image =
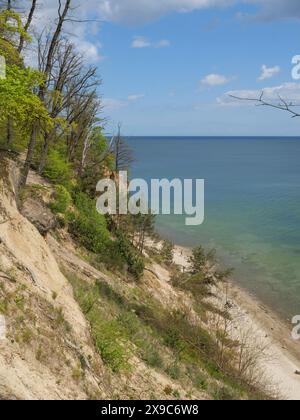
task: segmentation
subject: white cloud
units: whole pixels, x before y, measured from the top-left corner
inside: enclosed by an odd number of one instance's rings
[[[265,80],[270,79],[276,75],[276,74],[280,73],[281,70],[279,66],[270,67],[270,68],[265,65],[263,65],[262,68],[262,72],[260,77],[259,78],[260,81],[264,81]]]
[[[217,7],[229,7],[235,5],[242,5],[246,3],[257,5],[259,6],[256,16],[264,19],[293,18],[300,18],[300,0],[90,0],[86,1],[78,0],[73,0],[73,14],[78,16],[82,19],[94,18],[106,21],[112,21],[139,25],[156,19],[171,12],[187,13],[192,11]],[[44,0],[39,13],[39,19],[41,26],[48,26],[50,21],[57,13],[57,0]],[[88,23],[85,26],[88,31],[92,31],[95,25]],[[76,24],[76,31],[83,26],[82,24]]]
[[[210,74],[201,80],[201,84],[204,86],[211,86],[209,87],[217,86],[221,86],[226,84],[230,82],[231,78],[226,78],[228,77],[218,74]]]
[[[131,47],[136,49],[149,48],[151,47],[151,42],[149,42],[146,38],[142,37],[135,37],[135,38],[132,43]]]
[[[214,6],[225,6],[233,4],[237,1],[235,0],[103,0],[97,1],[99,11],[103,19],[110,21],[124,22],[129,23],[142,23],[156,19],[170,12],[178,12],[182,13],[207,8]]]
[[[72,42],[76,45],[77,51],[83,55],[89,63],[95,63],[100,61],[104,59],[104,55],[103,57],[100,52],[100,48],[102,48],[101,44],[95,44],[90,42],[83,39],[72,38]]]
[[[155,44],[154,43],[155,48],[166,48],[170,46],[171,44],[169,40],[162,40],[160,41]]]
[[[97,9],[102,19],[110,21],[124,22],[131,24],[139,24],[157,19],[166,14],[173,12],[185,13],[197,10],[206,9],[216,7],[229,7],[238,4],[242,5],[246,3],[257,5],[259,6],[256,16],[263,19],[300,18],[300,4],[299,0],[90,0],[89,2],[94,9]]]
[[[166,48],[170,46],[170,41],[164,39],[157,42],[153,42],[144,37],[140,36],[136,37],[135,37],[131,45],[131,47],[136,49],[151,48]]]
[[[281,98],[285,100],[294,104],[300,104],[300,84],[294,83],[285,83],[278,86],[271,87],[267,87],[261,90],[239,90],[226,92],[222,97],[217,98],[217,103],[220,105],[240,105],[251,104],[251,102],[243,101],[239,101],[231,96],[240,98],[249,99],[259,99],[263,91],[265,101],[272,102],[278,104]]]
[[[102,103],[105,109],[108,110],[118,110],[126,107],[133,103],[134,103],[144,98],[146,96],[143,94],[131,94],[133,95],[129,95],[126,99],[107,98],[103,98]]]
[[[103,98],[102,100],[102,104],[105,109],[108,110],[117,110],[126,107],[128,104],[128,102],[123,100],[112,98]]]
[[[146,96],[143,94],[136,94],[134,95],[129,95],[127,99],[129,100],[127,101],[134,102],[138,100],[142,99]]]

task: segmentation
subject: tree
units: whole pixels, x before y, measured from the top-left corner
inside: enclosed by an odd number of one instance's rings
[[[71,0],[66,0],[63,7],[61,0],[59,0],[58,15],[58,21],[54,32],[50,42],[49,47],[46,58],[45,66],[43,74],[44,78],[42,83],[40,83],[38,94],[38,98],[45,104],[46,87],[50,74],[54,56],[62,30],[68,14],[71,4]],[[19,189],[22,189],[26,184],[31,164],[32,164],[33,156],[38,137],[40,134],[40,124],[37,119],[34,123],[35,127],[32,128],[32,132],[28,146],[27,153],[19,185]]]
[[[168,241],[163,241],[162,246],[160,253],[161,256],[163,260],[166,264],[170,265],[173,263],[174,255],[174,244]]]
[[[2,36],[0,47],[0,54],[4,55],[7,64],[6,75],[6,79],[0,80],[0,118],[1,122],[9,120],[17,122],[20,129],[24,130],[24,134],[31,131],[31,125],[39,119],[41,129],[47,130],[51,124],[49,116],[44,106],[34,92],[43,80],[42,76],[38,71],[28,68],[24,68],[23,61],[14,45],[16,35],[22,35],[28,39],[22,27],[20,16],[14,12],[10,11],[4,11],[0,13],[0,32]]]
[[[77,53],[76,48],[73,44],[66,40],[60,39],[55,52],[45,95],[45,102],[51,116],[57,123],[52,132],[47,134],[44,138],[40,156],[39,169],[40,175],[43,172],[46,162],[50,145],[57,136],[57,131],[61,130],[60,137],[68,132],[68,150],[69,158],[71,161],[79,142],[82,138],[84,134],[89,132],[87,125],[92,126],[96,118],[96,114],[100,111],[100,105],[95,90],[100,85],[100,81],[96,76],[96,67],[86,67],[82,55]],[[41,71],[44,71],[50,37],[48,36],[44,46],[40,38],[38,43],[39,47],[39,67]],[[84,166],[84,158],[82,163]]]
[[[20,56],[19,52],[15,49],[17,42],[18,37],[22,37],[24,40],[29,38],[26,31],[24,30],[20,16],[12,10],[12,1],[8,0],[3,10],[0,14],[0,33],[1,37],[0,42],[0,54],[5,57],[7,65],[14,64],[19,66],[23,66],[23,61]],[[6,139],[7,147],[10,149],[13,143],[13,126],[14,122],[12,118],[8,115],[6,123]]]
[[[208,262],[210,264],[215,264],[216,262],[216,252],[215,250],[211,250],[207,252],[206,251],[202,246],[200,246],[193,249],[192,255],[189,259],[190,269],[191,274],[198,274],[203,272],[207,266]]]
[[[151,237],[155,230],[155,215],[154,215],[150,213],[146,215],[141,214],[134,216],[133,215],[134,219],[138,237],[137,238],[137,247],[140,253],[143,254],[144,249],[145,245],[145,241],[147,236]]]
[[[24,28],[23,28],[25,33],[28,34],[28,32],[32,23],[33,18],[36,8],[37,4],[37,0],[32,0],[31,7],[25,23]],[[23,34],[21,34],[18,48],[18,52],[21,53],[24,47],[24,46],[26,39],[25,35]]]
[[[86,151],[85,156],[85,164],[81,168],[80,179],[81,177],[81,188],[86,192],[92,197],[94,198],[96,193],[95,183],[107,175],[107,169],[110,170],[112,169],[113,159],[110,152],[110,146],[108,140],[103,136],[102,131],[103,128],[98,125],[92,128],[89,138],[89,146]]]
[[[113,149],[113,153],[115,162],[114,168],[115,172],[125,171],[129,169],[132,163],[134,162],[133,153],[131,149],[124,140],[121,135],[121,124],[119,124],[118,127],[118,134],[115,138]]]

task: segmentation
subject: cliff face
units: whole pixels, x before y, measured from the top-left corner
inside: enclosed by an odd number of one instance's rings
[[[22,205],[17,207],[15,187],[19,172],[14,162],[2,158],[0,168],[0,399],[187,399],[236,399],[263,398],[264,393],[235,377],[236,372],[220,370],[216,354],[224,360],[224,346],[217,349],[214,333],[210,329],[208,321],[212,315],[217,321],[217,334],[224,321],[222,317],[223,308],[216,309],[208,302],[196,299],[191,292],[172,286],[170,270],[147,256],[146,269],[142,279],[136,282],[123,273],[113,272],[99,260],[99,256],[90,253],[76,243],[65,228],[56,228],[55,218],[47,205],[53,193],[53,187],[34,173],[30,174],[28,188],[21,197]],[[226,339],[226,343],[230,357],[237,344]]]
[[[54,257],[44,239],[37,230],[17,209],[14,187],[17,169],[12,162],[3,161],[1,165],[0,194],[0,306],[6,322],[6,339],[0,341],[0,395],[12,398],[83,398],[87,395],[72,376],[78,367],[79,353],[82,358],[93,356],[101,368],[101,362],[92,348],[88,324],[73,296],[72,287],[62,274]],[[92,392],[99,389],[91,372],[87,373],[86,381]]]
[[[92,330],[90,321],[75,299],[72,286],[61,270],[87,287],[87,295],[96,282],[124,294],[129,294],[138,290],[131,284],[127,284],[120,278],[98,270],[77,255],[76,246],[66,234],[62,234],[59,241],[50,234],[42,236],[34,225],[30,222],[39,217],[38,225],[47,213],[36,214],[38,208],[43,209],[32,196],[25,202],[26,218],[19,212],[15,197],[15,187],[18,171],[15,163],[2,159],[0,182],[0,310],[3,335],[0,338],[0,397],[11,399],[85,399],[96,398],[100,399],[123,398],[173,398],[180,395],[204,399],[208,396],[189,385],[188,391],[185,386],[138,357],[132,349],[137,345],[129,341],[121,343],[122,348],[131,347],[126,362],[130,368],[119,372],[112,363],[104,364],[99,351],[102,343],[97,342]],[[144,280],[144,286],[149,289],[155,288],[159,299],[164,295],[157,290],[158,282],[156,277],[148,273]],[[118,338],[112,345],[106,357],[110,361],[116,347],[124,339]],[[166,298],[172,301],[172,290],[166,283],[162,288]],[[114,335],[113,330],[101,338],[104,344],[112,338],[109,334]],[[45,187],[40,185],[34,175],[32,181],[39,189]],[[104,319],[103,330],[109,324]],[[112,319],[115,314],[108,314]]]

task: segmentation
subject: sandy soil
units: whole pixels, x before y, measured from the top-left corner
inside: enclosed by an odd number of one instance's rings
[[[272,383],[282,399],[293,400],[300,400],[300,376],[295,373],[300,370],[300,341],[293,340],[291,333],[293,327],[286,324],[280,320],[278,316],[249,293],[232,283],[228,287],[228,295],[226,296],[225,290],[219,289],[217,291],[218,299],[225,304],[229,298],[231,308],[230,311],[234,322],[236,331],[241,331],[250,330],[254,332],[258,340],[264,340],[266,347],[266,356],[261,366],[266,376]],[[188,258],[192,251],[184,247],[175,246],[174,262],[179,265],[186,268],[188,265]]]

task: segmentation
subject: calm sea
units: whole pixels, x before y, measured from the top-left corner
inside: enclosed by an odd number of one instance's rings
[[[300,138],[212,138],[137,137],[126,139],[134,151],[136,160],[132,172],[133,177],[152,178],[205,178],[206,186],[205,192],[206,196],[205,206],[206,216],[204,224],[198,227],[185,227],[184,216],[159,216],[157,220],[157,228],[161,234],[178,244],[188,246],[204,245],[209,248],[217,248],[222,263],[235,268],[234,278],[239,284],[253,293],[285,318],[289,318],[300,313]]]

